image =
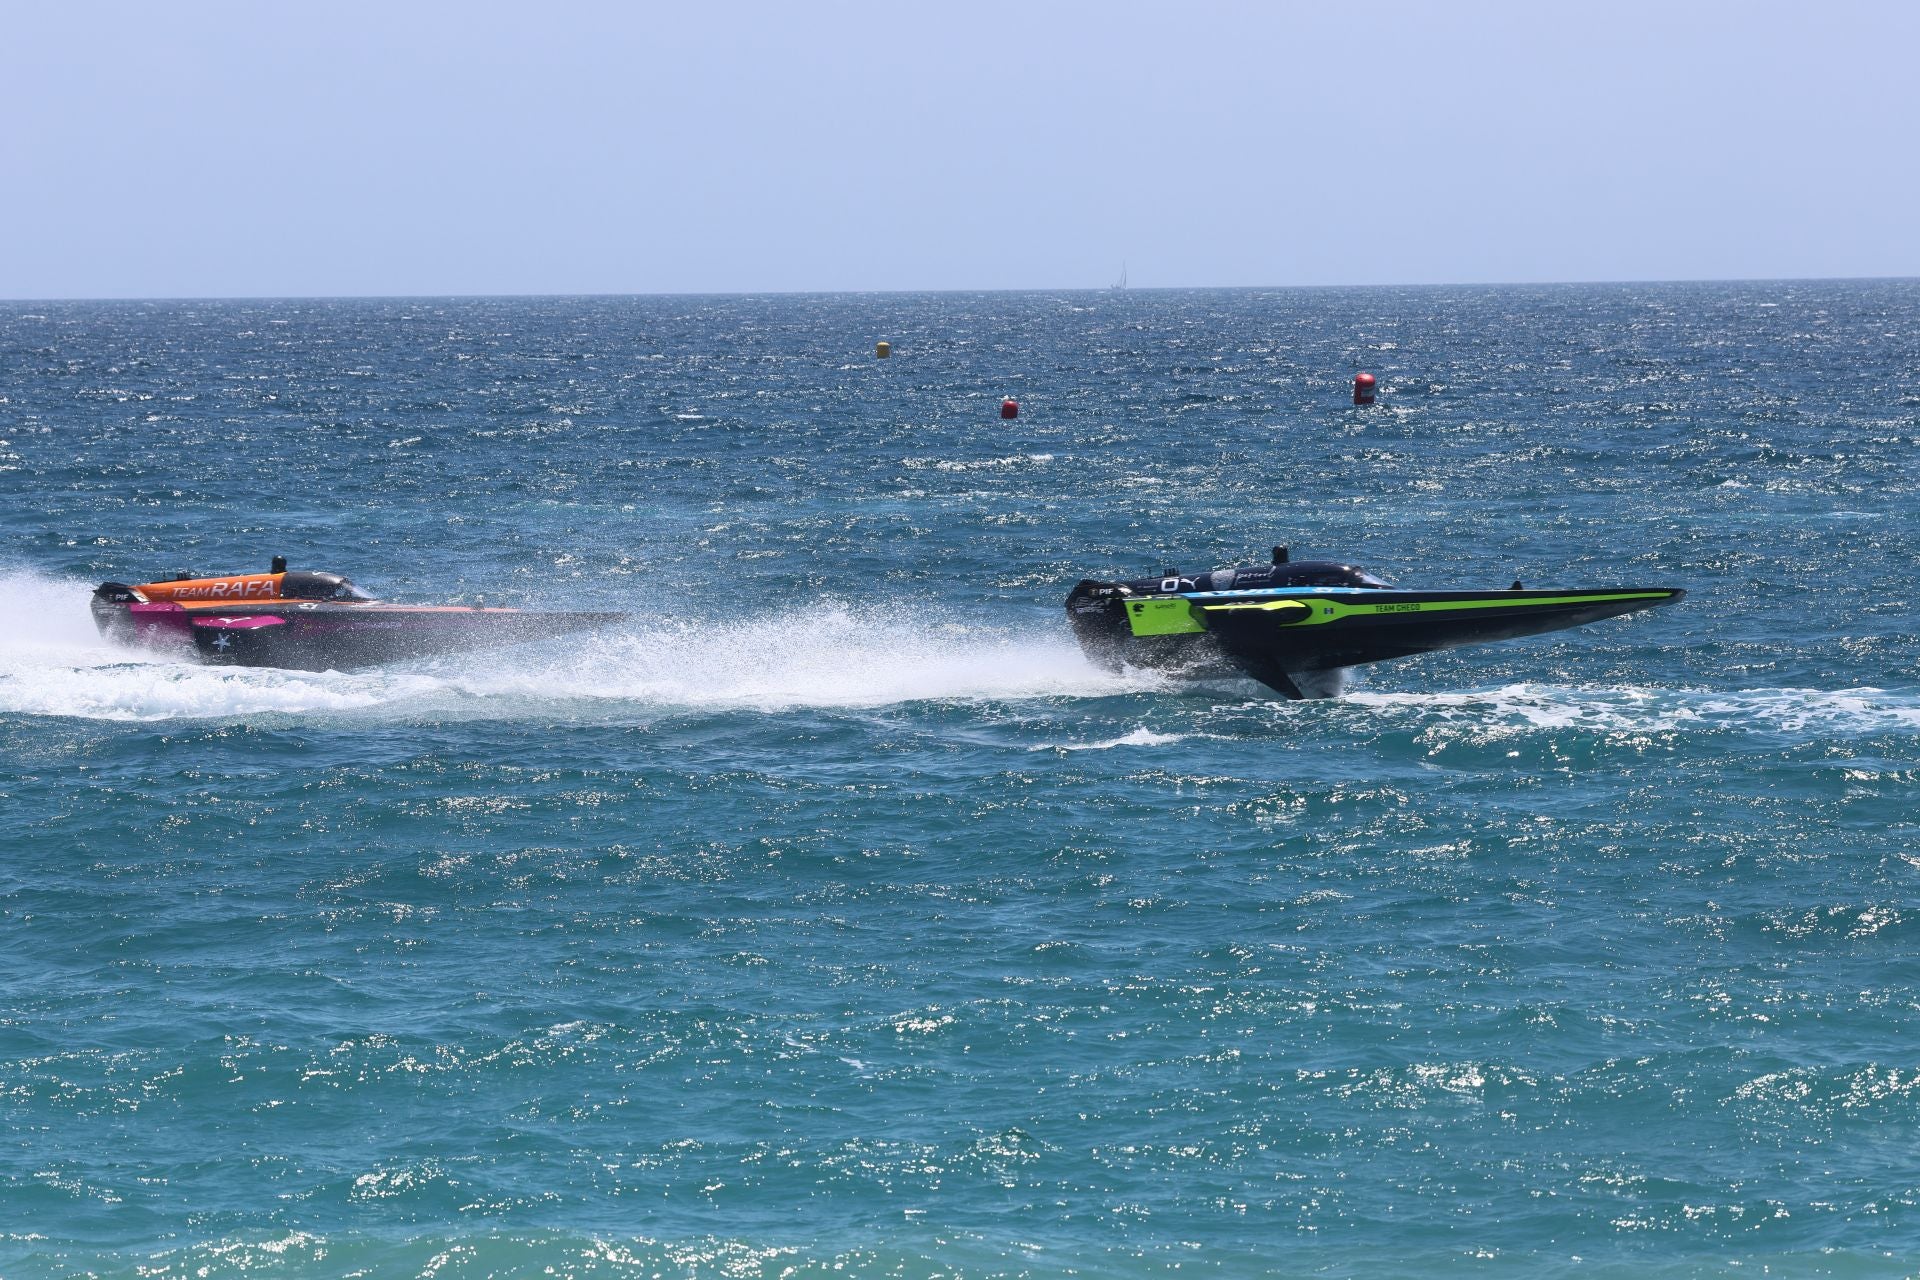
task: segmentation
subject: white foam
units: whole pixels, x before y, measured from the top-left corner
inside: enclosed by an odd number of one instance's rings
[[[1085,743],[1044,744],[1033,746],[1029,750],[1049,750],[1072,751],[1107,750],[1119,747],[1140,746],[1154,747],[1173,744],[1184,740],[1190,735],[1161,733],[1141,726],[1121,736],[1108,740]]]
[[[343,688],[341,678],[331,673],[316,674],[207,668],[184,664],[128,662],[116,665],[64,668],[49,666],[34,672],[10,672],[0,683],[0,713],[137,721],[254,716],[267,713],[304,713],[354,710],[393,702],[392,690],[350,685]]]
[[[1599,732],[1703,732],[1721,730],[1801,735],[1809,732],[1842,736],[1879,732],[1920,731],[1920,696],[1868,687],[1833,690],[1778,688],[1726,691],[1637,688],[1577,688],[1532,684],[1516,684],[1490,690],[1426,694],[1352,693],[1344,701],[1386,716],[1414,715],[1422,719],[1525,730],[1577,729]]]

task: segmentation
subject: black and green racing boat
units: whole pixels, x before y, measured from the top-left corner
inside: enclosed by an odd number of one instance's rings
[[[1348,668],[1417,654],[1556,631],[1677,601],[1686,593],[1679,587],[1527,590],[1518,583],[1502,591],[1401,590],[1350,564],[1328,561],[1290,561],[1285,547],[1275,547],[1271,563],[1185,574],[1171,568],[1157,578],[1122,581],[1081,580],[1066,599],[1067,616],[1084,651],[1094,663],[1116,671],[1128,665],[1192,677],[1246,675],[1293,699],[1337,696]]]

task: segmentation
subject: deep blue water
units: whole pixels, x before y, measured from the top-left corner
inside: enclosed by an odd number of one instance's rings
[[[1854,282],[1447,289],[689,298],[0,304],[0,1103],[0,1276],[200,1276],[1905,1276],[1920,1272],[1920,666],[1913,583],[1920,524],[1920,283]],[[1373,668],[1341,701],[1286,704],[1253,684],[1178,685],[1086,666],[1059,609],[1074,579],[1258,560],[1277,541],[1412,585],[1685,585],[1684,604],[1579,631]],[[85,613],[95,580],[261,569],[275,552],[397,598],[625,609],[632,624],[587,640],[347,675],[193,668],[103,647]],[[1344,403],[1360,368],[1381,376],[1379,407]]]

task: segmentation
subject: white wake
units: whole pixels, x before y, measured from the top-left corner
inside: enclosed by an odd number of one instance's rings
[[[315,673],[203,666],[109,645],[98,637],[87,609],[90,586],[29,573],[0,573],[0,591],[20,605],[12,631],[0,639],[0,713],[132,721],[340,713],[384,709],[413,714],[472,717],[532,715],[569,703],[577,714],[614,713],[622,706],[658,710],[865,708],[919,701],[979,701],[1101,696],[1159,686],[1154,680],[1113,675],[1089,665],[1062,625],[1058,634],[825,602],[785,607],[744,621],[640,616],[616,628],[510,649],[457,655],[367,671]]]

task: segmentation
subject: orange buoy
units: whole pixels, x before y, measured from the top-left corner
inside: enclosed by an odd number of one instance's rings
[[[875,353],[877,358],[884,359],[890,358],[891,354],[891,344],[887,341],[879,341],[876,345]]]
[[[1002,399],[1000,410],[1000,417],[1004,420],[1017,419],[1019,412],[1019,406],[1017,401],[1010,397]]]
[[[1376,397],[1376,379],[1371,373],[1363,372],[1356,375],[1353,381],[1353,404],[1358,406],[1373,405]]]

